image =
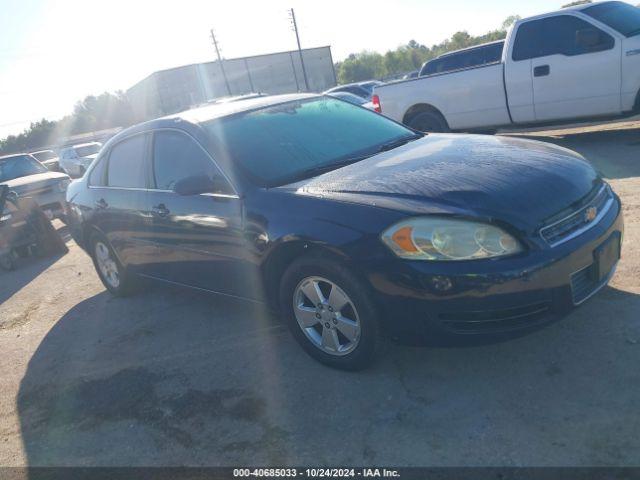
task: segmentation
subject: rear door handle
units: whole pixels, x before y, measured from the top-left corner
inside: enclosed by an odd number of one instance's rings
[[[102,198],[101,198],[95,202],[95,205],[97,209],[105,209],[108,207],[108,203]]]
[[[534,72],[534,77],[548,76],[550,73],[550,66],[548,65],[542,65],[534,67],[533,74]]]
[[[153,212],[159,216],[161,217],[165,217],[169,215],[171,213],[170,212],[163,203],[160,204],[152,207]]]

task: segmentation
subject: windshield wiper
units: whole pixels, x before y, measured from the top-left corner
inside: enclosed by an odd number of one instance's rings
[[[378,147],[377,153],[388,151],[394,149],[407,143],[418,139],[423,137],[425,135],[422,133],[416,133],[410,136],[400,138],[383,144]]]

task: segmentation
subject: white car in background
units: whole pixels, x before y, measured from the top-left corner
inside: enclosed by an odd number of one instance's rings
[[[61,171],[59,164],[59,159],[57,154],[52,150],[42,150],[38,151],[29,153],[37,160],[41,163],[51,171]]]
[[[72,177],[81,177],[95,158],[99,152],[102,144],[98,142],[90,142],[61,148],[59,156],[59,164],[66,173]]]

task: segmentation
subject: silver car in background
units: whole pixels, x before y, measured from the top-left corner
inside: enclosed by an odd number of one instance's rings
[[[62,170],[59,164],[59,158],[57,154],[52,150],[42,150],[38,151],[32,152],[30,154],[51,171],[61,172]]]
[[[87,143],[79,144],[61,148],[59,156],[59,162],[61,167],[66,173],[72,177],[81,177],[95,158],[103,145],[98,142],[89,142]]]

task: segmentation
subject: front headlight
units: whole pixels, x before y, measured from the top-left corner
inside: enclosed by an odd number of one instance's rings
[[[68,179],[64,179],[60,181],[57,186],[59,191],[63,193],[66,192],[67,189],[70,183],[70,180]]]
[[[416,260],[436,260],[445,261],[478,259],[505,256],[520,252],[522,248],[518,241],[512,236],[501,229],[492,225],[478,222],[440,217],[424,217],[407,220],[394,225],[385,231],[381,237],[384,243],[398,256],[402,258]]]

